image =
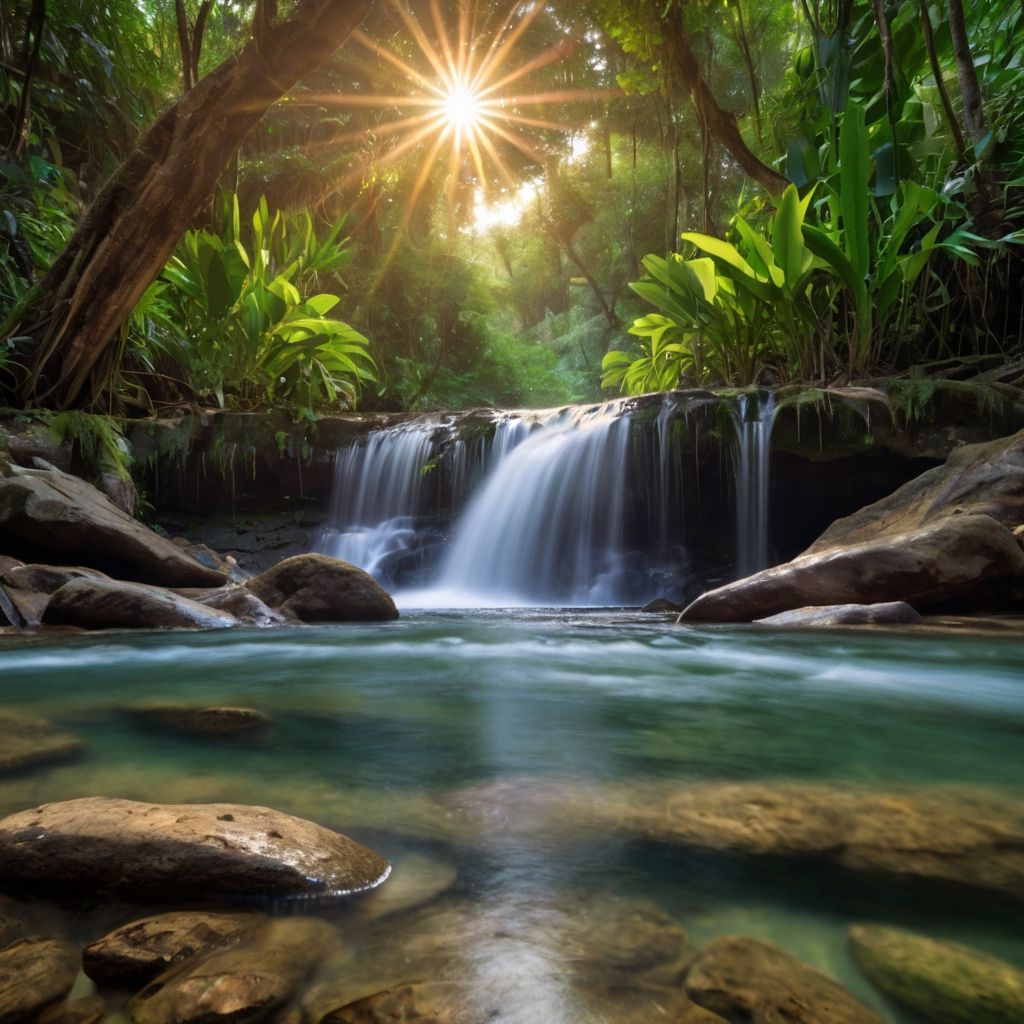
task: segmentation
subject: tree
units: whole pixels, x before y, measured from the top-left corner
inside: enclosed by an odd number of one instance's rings
[[[244,138],[266,111],[307,73],[331,56],[364,18],[373,0],[300,0],[288,18],[275,22],[272,0],[262,0],[257,5],[252,37],[241,52],[221,64],[160,115],[92,203],[68,244],[41,282],[27,294],[3,329],[3,336],[15,340],[18,360],[24,370],[17,397],[26,407],[44,404],[62,407],[93,404],[102,393],[117,352],[119,329],[170,256],[176,244],[208,200]]]

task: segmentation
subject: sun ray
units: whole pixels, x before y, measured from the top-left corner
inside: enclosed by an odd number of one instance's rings
[[[535,127],[562,132],[570,133],[574,130],[574,126],[570,124],[525,116],[506,111],[502,111],[489,114],[493,117],[499,117],[503,120],[510,121],[530,127]]]
[[[429,0],[429,7],[432,19],[438,38],[443,56],[447,64],[450,80],[454,80],[460,75],[462,66],[456,61],[444,24],[438,0]]]
[[[513,145],[539,165],[544,165],[544,156],[533,146],[520,136],[503,128],[488,117],[480,117],[481,124]]]
[[[474,87],[479,88],[488,80],[493,70],[499,68],[525,33],[545,8],[545,4],[540,0],[533,0],[527,12],[513,28],[505,40],[482,64],[474,81]]]
[[[447,87],[448,83],[447,70],[442,59],[428,39],[418,20],[399,0],[392,0],[391,5],[415,40],[421,51],[433,68],[441,82]],[[434,91],[445,91],[443,89]]]
[[[438,96],[443,95],[443,89],[419,73],[388,48],[383,46],[357,28],[352,33],[351,37],[366,48],[395,67],[419,86]]]
[[[564,41],[560,41],[546,51],[502,78],[479,89],[479,96],[484,97],[501,89],[530,74],[562,59],[568,55],[571,49]]]

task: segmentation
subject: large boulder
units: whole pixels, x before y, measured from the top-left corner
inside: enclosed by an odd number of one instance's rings
[[[752,1024],[882,1024],[882,1018],[855,998],[835,981],[819,970],[802,962],[774,944],[743,936],[716,938],[704,948],[687,975],[685,983],[686,992],[696,1003],[731,1020],[742,1020]]]
[[[289,558],[244,584],[248,589],[270,607],[296,620],[309,623],[389,621],[398,618],[398,612],[391,597],[368,573],[349,563],[320,554],[304,554]]]
[[[81,739],[60,729],[47,720],[10,710],[0,710],[0,775],[67,760],[76,757],[83,751],[85,744]]]
[[[7,569],[0,568],[0,589],[5,593],[21,620],[21,625],[30,626],[39,625],[51,594],[73,579],[83,578],[92,579],[110,579],[97,570],[80,567],[67,567],[32,564],[24,565],[20,563]]]
[[[967,947],[881,926],[854,925],[850,928],[849,937],[854,958],[867,977],[886,994],[933,1024],[1020,1024],[1024,1019],[1024,972],[999,959]]]
[[[391,868],[383,858],[347,837],[313,823],[268,808],[229,804],[163,805],[94,797],[41,805],[0,820],[0,887],[19,892],[24,889],[64,897],[109,897],[126,900],[159,899],[165,902],[191,899],[342,896],[372,888],[385,880]]]
[[[216,587],[226,582],[225,574],[202,565],[169,541],[150,530],[117,507],[95,487],[55,468],[33,469],[5,464],[0,474],[0,531],[14,554],[27,553],[42,562],[55,555],[59,561],[82,563],[123,579],[183,587]]]
[[[120,927],[86,946],[82,959],[83,969],[87,976],[99,984],[134,989],[140,988],[155,976],[184,961],[239,942],[266,922],[265,916],[258,913],[221,913],[197,911],[163,913],[131,922]]]
[[[1024,552],[1009,529],[986,514],[951,515],[907,533],[884,533],[871,539],[805,554],[791,561],[703,594],[682,611],[678,621],[748,622],[806,606],[904,601],[918,608],[940,605],[965,610],[993,609],[1021,600],[1024,595]]]
[[[42,616],[45,625],[71,625],[88,629],[133,628],[149,629],[176,628],[217,629],[236,625],[237,621],[232,615],[191,600],[164,588],[107,579],[76,578],[71,580],[52,594]]]
[[[76,950],[65,943],[54,939],[32,938],[19,940],[0,950],[0,1024],[27,1024],[48,1008],[62,1001],[71,989],[78,971],[78,959]]]

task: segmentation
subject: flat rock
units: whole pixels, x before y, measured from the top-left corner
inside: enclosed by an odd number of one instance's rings
[[[60,556],[58,562],[70,559],[120,578],[172,586],[218,586],[226,582],[225,574],[202,565],[169,541],[150,530],[117,507],[95,487],[55,468],[31,469],[10,465],[0,475],[0,531],[11,544],[24,546],[28,551]]]
[[[223,913],[196,911],[162,913],[131,922],[118,928],[86,946],[82,958],[83,969],[88,977],[99,984],[132,989],[138,989],[158,974],[186,960],[238,942],[266,923],[266,917],[258,913]]]
[[[17,941],[0,950],[0,1024],[18,1024],[32,1020],[49,1007],[62,1001],[71,989],[78,971],[77,951],[66,943],[54,939],[32,938]]]
[[[265,925],[246,943],[188,961],[160,975],[135,996],[128,1005],[128,1013],[134,1024],[225,1024],[263,1019],[289,1002],[298,987],[322,959],[339,947],[337,931],[325,921],[314,918],[297,917],[272,921]]]
[[[858,1001],[840,985],[821,971],[800,961],[772,943],[737,935],[715,939],[703,949],[687,975],[684,987],[694,1002],[730,1020],[742,1020],[752,1024],[883,1024],[881,1017]]]
[[[383,882],[391,868],[384,859],[348,838],[308,821],[266,808],[232,804],[162,805],[115,799],[91,797],[47,804],[0,819],[0,886],[13,890],[26,889],[75,898],[109,896],[127,900],[148,899],[174,900],[230,898],[341,896],[371,888]]]
[[[0,710],[0,774],[21,771],[29,768],[61,762],[78,756],[85,748],[84,742],[77,737],[60,729],[47,720],[13,711]]]
[[[398,612],[390,595],[365,571],[346,562],[318,554],[305,554],[289,558],[244,584],[248,589],[267,605],[289,618],[307,623],[388,621],[398,618]]]
[[[924,621],[912,606],[902,601],[868,604],[852,604],[804,607],[756,620],[759,624],[780,627],[825,627],[859,625],[906,625],[919,624]]]
[[[983,611],[1019,601],[1024,590],[1024,553],[1009,530],[988,515],[951,515],[904,534],[885,534],[850,545],[817,550],[701,595],[682,612],[678,621],[749,622],[794,609],[816,606],[904,601],[918,608],[940,605]]]
[[[1024,972],[999,959],[961,945],[931,939],[895,929],[877,926],[853,925],[848,932],[854,958],[866,976],[883,992],[933,1024],[1020,1024],[1024,1019]]]
[[[254,708],[221,706],[209,707],[192,707],[185,705],[157,704],[141,704],[129,707],[129,713],[143,723],[174,733],[203,739],[250,737],[265,730],[271,723],[270,716]]]
[[[52,594],[41,619],[46,625],[72,625],[88,629],[131,628],[151,629],[172,628],[214,629],[229,627],[238,624],[233,616],[190,600],[164,588],[114,580],[88,579],[81,578],[71,580]]]

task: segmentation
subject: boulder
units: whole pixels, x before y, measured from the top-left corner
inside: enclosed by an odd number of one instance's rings
[[[660,597],[651,601],[639,610],[643,613],[678,613],[682,611],[684,606],[671,601],[665,597]]]
[[[58,555],[60,560],[71,559],[123,579],[173,586],[217,587],[227,581],[223,573],[199,564],[196,560],[125,513],[91,485],[56,468],[32,469],[8,465],[0,476],[0,531],[11,546],[34,554]]]
[[[94,995],[55,1005],[36,1018],[34,1024],[97,1024],[107,1016],[107,1009],[106,1002],[101,996]]]
[[[144,704],[128,708],[131,715],[146,724],[177,734],[206,739],[249,737],[265,730],[271,722],[270,717],[257,709],[240,707],[193,707],[180,705]]]
[[[227,612],[243,623],[261,626],[282,624],[288,621],[284,616],[270,608],[254,594],[243,586],[237,585],[230,585],[225,587],[212,589],[181,589],[176,592],[209,607]]]
[[[13,711],[0,710],[0,775],[64,761],[76,757],[83,751],[85,744],[81,739],[60,729],[47,720]]]
[[[173,628],[216,629],[237,625],[237,620],[229,614],[188,599],[164,588],[117,580],[76,578],[71,580],[52,594],[42,616],[45,625],[70,625],[90,629],[127,628],[153,629]]]
[[[751,1024],[873,1024],[883,1024],[881,1017],[856,999],[845,989],[821,971],[800,961],[774,944],[743,936],[716,938],[703,949],[686,976],[685,990],[694,1002],[730,1020],[742,1020]]]
[[[381,857],[345,836],[305,820],[266,808],[231,804],[162,805],[96,797],[89,797],[35,807],[0,820],[0,886],[12,891],[32,890],[73,898],[104,896],[127,900],[155,899],[180,901],[190,899],[341,896],[375,887],[386,879],[391,867]]]
[[[322,959],[339,947],[339,938],[335,929],[326,922],[315,918],[296,917],[270,921],[244,944],[190,960],[158,976],[128,1003],[128,1015],[135,1024],[232,1024],[263,1019],[289,1002],[298,987]]]
[[[17,941],[0,950],[0,1024],[20,1024],[31,1021],[48,1008],[62,1001],[71,989],[78,971],[77,951],[66,943],[54,939],[32,938]]]
[[[8,569],[0,569],[0,586],[14,606],[24,626],[39,626],[51,594],[73,579],[110,579],[106,575],[96,570],[80,567],[65,567],[34,564],[19,565]]]
[[[749,622],[798,608],[850,603],[905,602],[919,608],[938,605],[981,610],[1019,601],[1024,593],[1024,553],[1009,530],[988,515],[948,516],[909,533],[883,535],[846,546],[838,546],[801,555],[796,559],[703,594],[682,611],[678,621]]]
[[[804,607],[756,620],[758,624],[780,627],[826,627],[860,625],[911,625],[923,623],[923,618],[908,604],[901,601],[870,604],[853,604]]]
[[[1020,1024],[1024,1019],[1024,972],[996,958],[961,945],[931,939],[888,927],[855,925],[848,932],[854,958],[866,976],[884,993],[933,1024]]]
[[[238,942],[266,923],[265,915],[257,913],[224,913],[188,911],[162,913],[126,924],[86,946],[82,958],[83,971],[96,983],[136,990],[167,969],[192,958]]]
[[[388,621],[398,618],[398,612],[391,597],[368,573],[349,563],[320,554],[305,554],[289,558],[244,584],[248,589],[270,607],[293,619],[307,623]]]

